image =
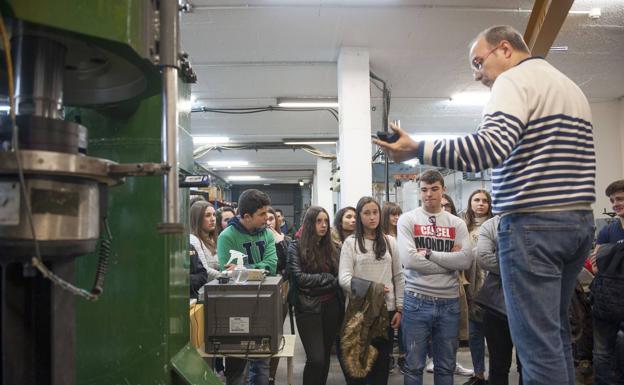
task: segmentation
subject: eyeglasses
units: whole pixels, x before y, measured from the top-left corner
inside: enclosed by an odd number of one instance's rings
[[[486,59],[495,51],[500,48],[501,48],[500,44],[499,44],[492,49],[482,58],[475,57],[472,61],[471,64],[474,70],[479,71],[481,70]]]

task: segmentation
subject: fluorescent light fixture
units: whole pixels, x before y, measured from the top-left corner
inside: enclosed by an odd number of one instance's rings
[[[599,19],[601,16],[601,9],[599,8],[592,8],[588,13],[588,17],[591,19]]]
[[[234,167],[241,167],[248,166],[249,162],[248,161],[232,160],[228,161],[226,160],[223,160],[219,161],[208,161],[207,164],[212,167],[225,167],[229,168]]]
[[[10,110],[10,106],[8,105],[0,105],[0,111],[5,112],[9,112]]]
[[[486,104],[490,97],[490,92],[461,92],[451,96],[451,104],[470,106],[482,106]]]
[[[339,106],[337,98],[277,98],[277,104],[279,107],[290,108],[338,108]]]
[[[418,159],[413,159],[411,160],[410,160],[402,162],[404,164],[414,167],[420,164]]]
[[[336,144],[339,138],[284,138],[282,142],[286,145],[310,145],[314,144],[318,145],[323,144],[329,144],[327,145]]]
[[[445,139],[455,139],[461,136],[463,136],[463,134],[440,133],[424,133],[420,134],[414,134],[410,135],[410,137],[417,141],[431,141]]]
[[[227,143],[231,140],[227,137],[209,136],[193,136],[193,142],[195,145],[210,144],[218,144]]]
[[[256,175],[238,175],[234,176],[228,176],[227,179],[229,181],[257,181],[262,179],[260,176]]]
[[[568,51],[569,47],[567,46],[552,46],[549,50],[549,51],[556,52],[564,52]]]

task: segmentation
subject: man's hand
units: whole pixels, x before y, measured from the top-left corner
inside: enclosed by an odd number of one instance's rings
[[[391,122],[390,127],[400,137],[395,143],[388,143],[375,138],[371,141],[379,146],[396,162],[402,162],[416,157],[418,147],[418,143],[411,138],[407,133]]]
[[[223,267],[227,270],[230,271],[234,270],[237,266],[236,264],[227,264]]]
[[[400,327],[401,319],[401,312],[397,311],[392,318],[391,322],[391,326],[393,329],[397,329]]]
[[[461,249],[461,245],[457,244],[456,244],[452,247],[451,252],[459,252]]]

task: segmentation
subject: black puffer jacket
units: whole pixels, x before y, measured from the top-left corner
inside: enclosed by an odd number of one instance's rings
[[[288,250],[287,273],[290,283],[290,288],[288,296],[289,303],[294,306],[296,313],[321,313],[321,305],[320,296],[334,292],[340,297],[340,291],[337,276],[338,271],[326,272],[310,272],[303,270],[300,260],[298,240],[295,240],[290,243]]]

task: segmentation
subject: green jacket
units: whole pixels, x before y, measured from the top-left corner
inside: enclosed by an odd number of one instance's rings
[[[223,270],[230,257],[230,250],[236,250],[243,253],[249,257],[244,266],[249,268],[264,269],[268,271],[271,275],[275,275],[277,267],[277,258],[274,238],[272,233],[264,228],[258,230],[252,233],[248,232],[240,222],[238,217],[235,217],[230,220],[228,227],[220,233],[217,243],[217,251],[220,269]]]

